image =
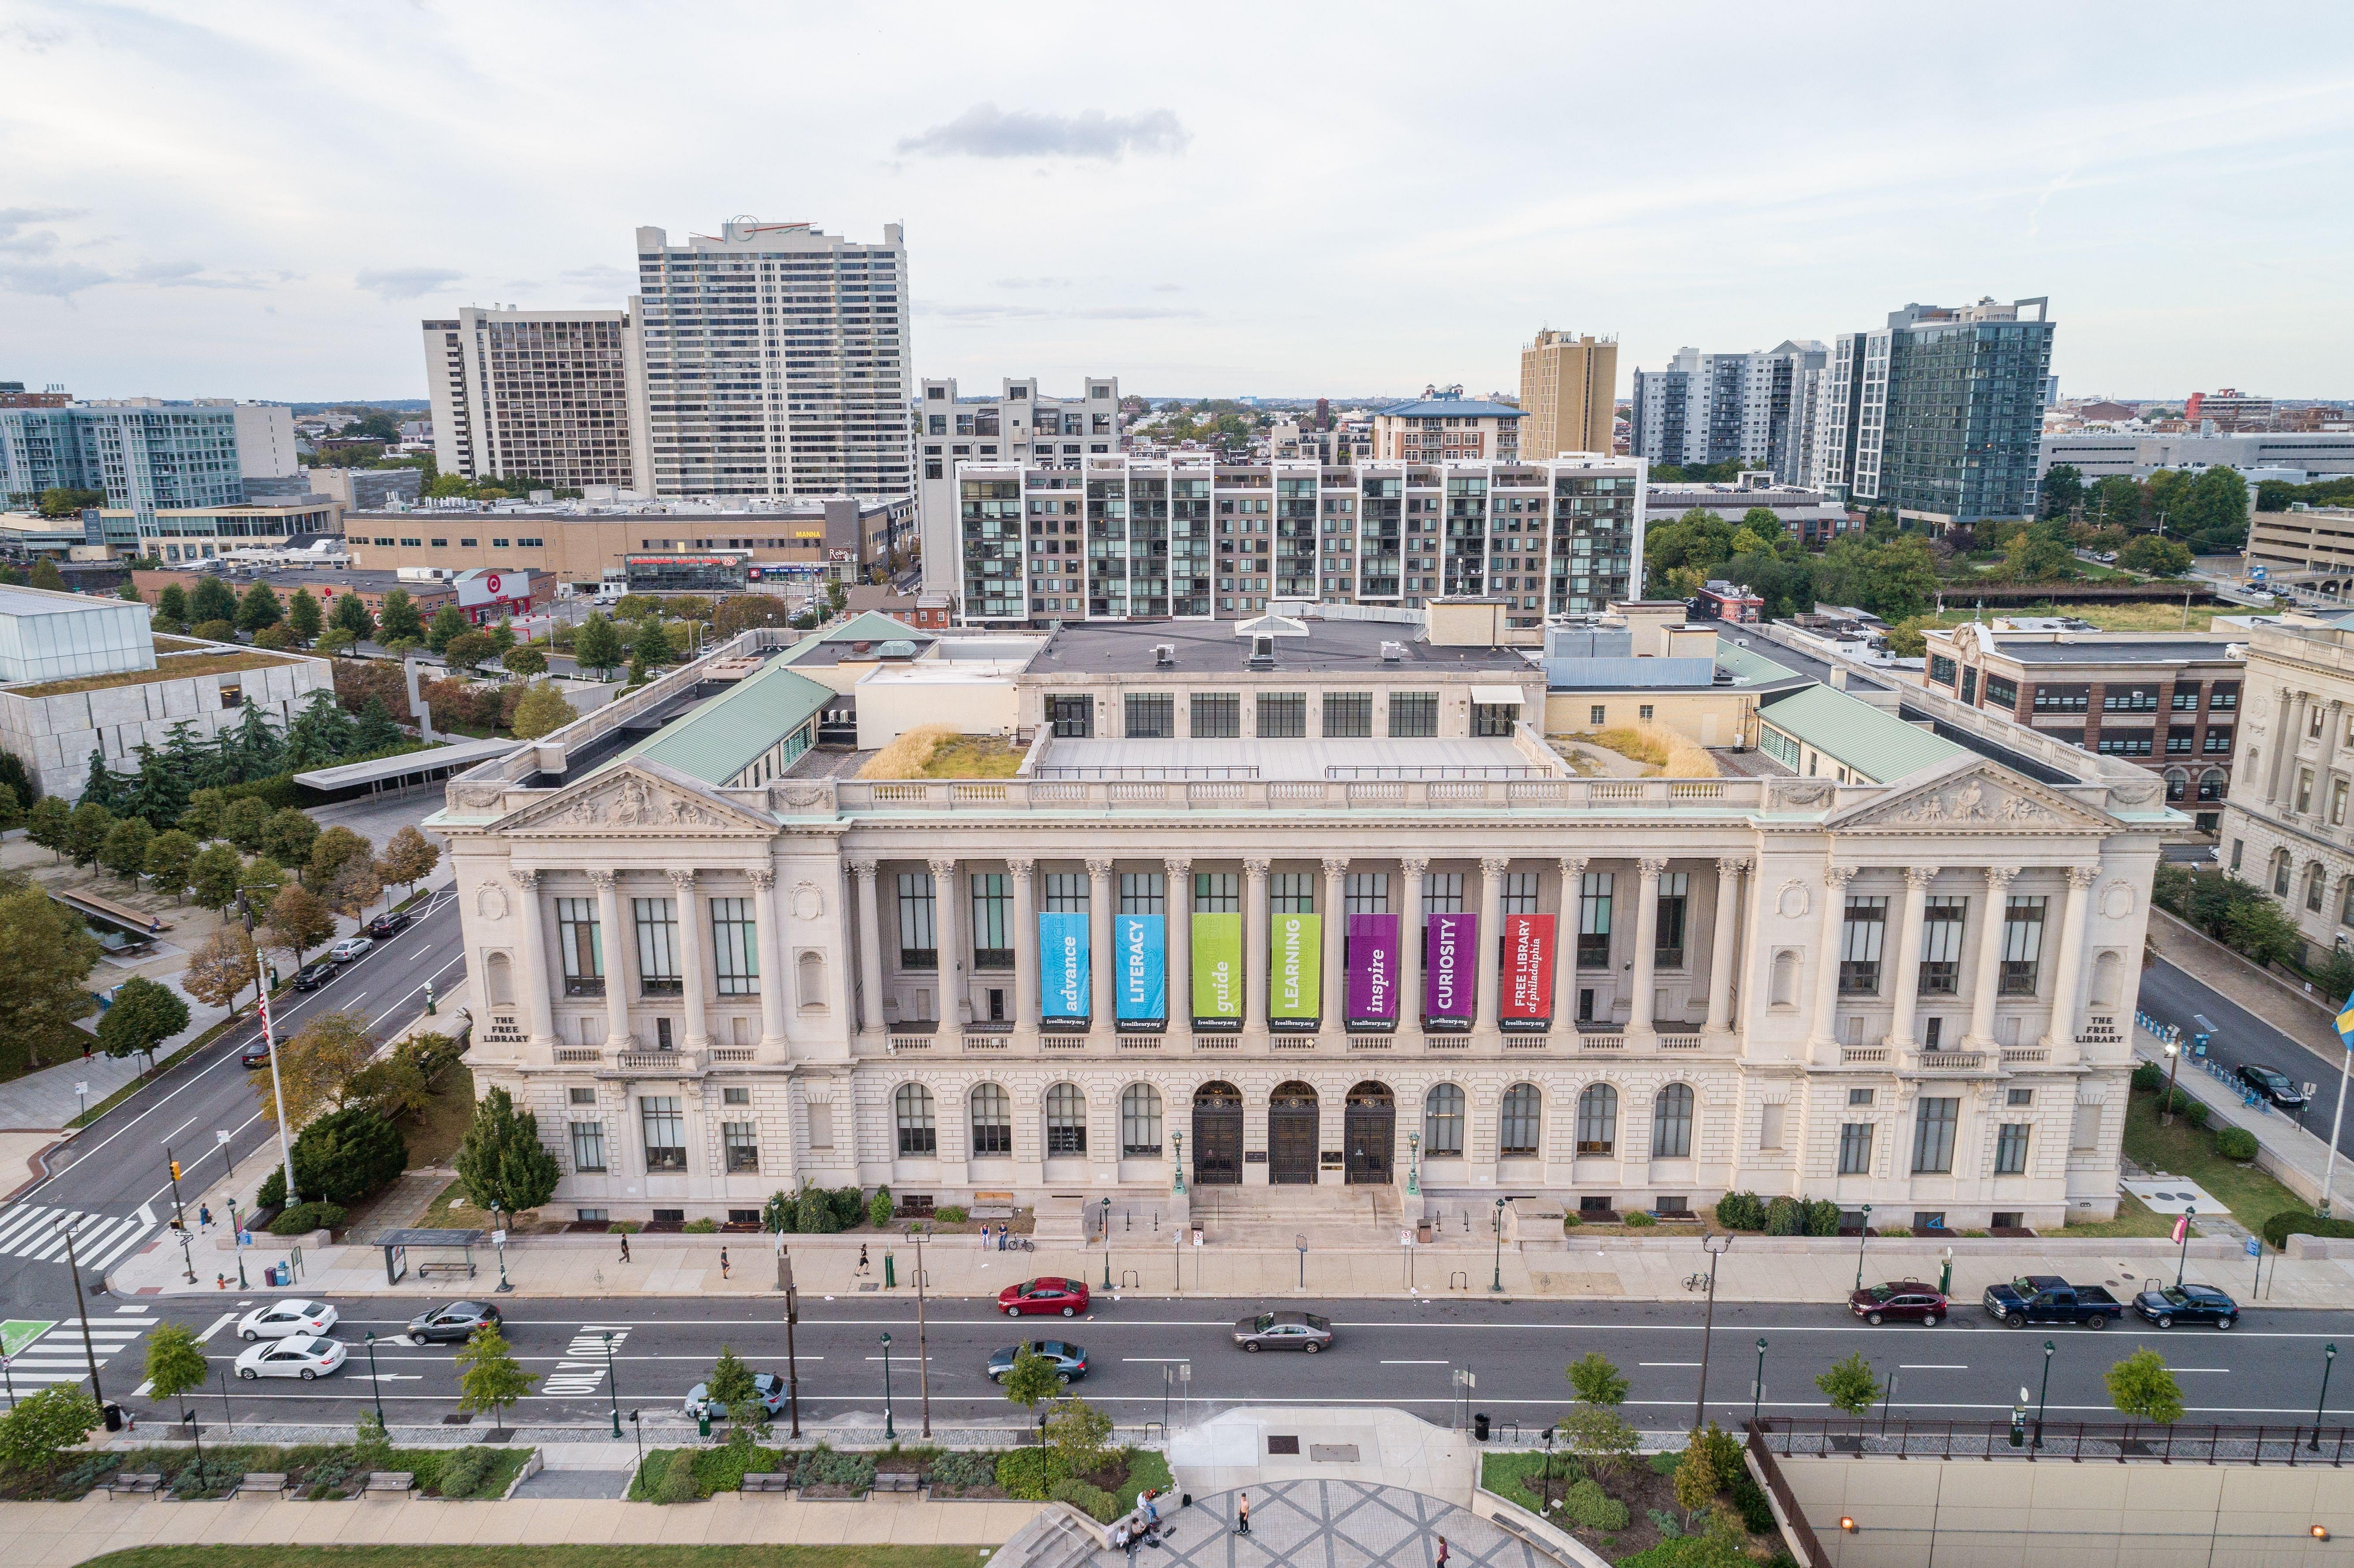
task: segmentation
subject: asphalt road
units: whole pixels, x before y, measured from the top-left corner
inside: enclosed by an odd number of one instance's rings
[[[2318,1138],[2328,1138],[2345,1064],[2336,1057],[2325,1057],[2203,985],[2176,967],[2160,960],[2144,970],[2139,993],[2139,1008],[2163,1022],[2180,1026],[2186,1051],[2200,1014],[2217,1025],[2209,1055],[2231,1068],[2251,1064],[2273,1066],[2300,1083],[2317,1084],[2318,1090],[2312,1104],[2295,1118]],[[2354,1115],[2349,1115],[2339,1133],[2339,1151],[2354,1156]],[[2177,1070],[2185,1076],[2200,1070],[2187,1056]],[[2354,1176],[2341,1171],[2341,1180],[2354,1180]]]
[[[1387,1404],[1446,1423],[1458,1368],[1476,1375],[1470,1407],[1533,1430],[1560,1415],[1569,1400],[1564,1367],[1590,1350],[1608,1355],[1633,1383],[1627,1414],[1639,1428],[1670,1431],[1690,1424],[1703,1349],[1700,1306],[1473,1299],[1307,1303],[1131,1297],[1074,1320],[1025,1319],[1020,1330],[975,1301],[934,1304],[924,1338],[935,1423],[1002,1422],[1016,1414],[983,1373],[987,1354],[1019,1339],[1068,1339],[1087,1347],[1092,1370],[1076,1389],[1127,1424],[1160,1419],[1171,1368],[1191,1364],[1192,1414],[1242,1402]],[[1971,1304],[1940,1327],[1867,1327],[1833,1307],[1719,1307],[1712,1341],[1708,1414],[1724,1422],[1748,1414],[1761,1336],[1766,1342],[1763,1411],[1794,1417],[1831,1414],[1812,1380],[1838,1359],[1861,1352],[1883,1379],[1894,1375],[1892,1418],[2004,1418],[2021,1386],[2040,1387],[2047,1338],[2053,1344],[2049,1411],[2053,1421],[2114,1416],[2101,1380],[2107,1367],[2145,1343],[2164,1352],[2183,1388],[2190,1421],[2291,1423],[2313,1418],[2327,1341],[2354,1334],[2354,1315],[2251,1308],[2236,1330],[2146,1328],[2004,1330]],[[614,1404],[675,1422],[685,1390],[705,1377],[723,1342],[759,1371],[787,1371],[780,1303],[772,1298],[514,1301],[506,1329],[520,1361],[545,1380],[513,1419],[533,1425],[604,1425]],[[422,1297],[337,1302],[348,1315],[334,1331],[353,1349],[345,1368],[319,1383],[229,1381],[236,1420],[347,1425],[379,1393],[393,1423],[428,1424],[455,1411],[455,1346],[392,1344],[411,1313],[442,1298]],[[889,1333],[895,1416],[911,1431],[920,1396],[914,1301],[806,1298],[796,1337],[805,1420],[883,1410],[883,1333]],[[1329,1312],[1340,1338],[1321,1355],[1242,1353],[1228,1338],[1233,1319],[1263,1308],[1299,1306]],[[206,1332],[216,1377],[199,1406],[217,1414],[223,1373],[245,1346],[235,1338],[235,1315],[272,1297],[164,1301],[162,1313]],[[2354,1416],[2354,1388],[2339,1380],[2329,1410]],[[373,1382],[363,1336],[378,1335]],[[610,1383],[602,1333],[615,1334]],[[748,1249],[744,1266],[765,1266],[768,1257]]]
[[[224,1173],[217,1131],[230,1131],[229,1151],[242,1172],[266,1144],[265,1160],[277,1157],[274,1128],[262,1119],[252,1078],[265,1069],[246,1069],[238,1058],[261,1031],[249,1014],[249,1022],[198,1053],[111,1111],[51,1158],[52,1175],[0,1210],[0,1308],[7,1318],[40,1319],[72,1316],[74,1298],[58,1219],[70,1220],[86,1286],[94,1285],[104,1266],[150,1242],[174,1213],[165,1144],[183,1161],[183,1193],[188,1202]],[[343,1009],[362,1011],[379,1032],[397,1029],[422,1012],[427,980],[445,993],[463,973],[457,904],[444,889],[416,925],[342,969],[325,987],[281,1000],[272,1017],[281,1041],[315,1013]]]

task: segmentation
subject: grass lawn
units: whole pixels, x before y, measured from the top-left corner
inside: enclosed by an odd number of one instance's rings
[[[1546,1455],[1531,1452],[1488,1453],[1482,1456],[1480,1486],[1534,1513],[1546,1518],[1542,1492]],[[1567,1454],[1559,1454],[1553,1459],[1553,1496],[1558,1499],[1584,1472]]]
[[[947,779],[1008,779],[1016,775],[1025,753],[1002,737],[974,736],[944,741],[936,746],[921,771],[921,778]]]
[[[2071,1222],[2060,1234],[2067,1237],[2081,1238],[2126,1237],[2161,1237],[2170,1235],[2173,1224],[2172,1217],[2160,1215],[2148,1209],[2130,1194],[2120,1192],[2116,1217],[2111,1221],[2080,1224]]]
[[[408,1144],[410,1168],[428,1166],[450,1159],[464,1139],[474,1112],[475,1097],[472,1070],[461,1061],[447,1068],[436,1088],[415,1116],[401,1123],[401,1130]]]
[[[986,1560],[983,1549],[971,1546],[789,1545],[719,1545],[703,1546],[548,1544],[508,1546],[150,1546],[112,1553],[91,1561],[114,1568],[971,1568]]]
[[[153,670],[125,671],[11,688],[16,695],[35,698],[267,667],[292,662],[286,658],[266,652],[176,653],[159,657]]]
[[[2187,1118],[2178,1117],[2171,1127],[2158,1126],[2157,1093],[2134,1093],[2130,1098],[2124,1135],[2125,1154],[2147,1169],[2190,1178],[2222,1201],[2238,1224],[2260,1234],[2265,1219],[2282,1211],[2306,1214],[2312,1211],[2284,1186],[2256,1166],[2225,1160],[2215,1153],[2213,1132],[2192,1127]]]
[[[434,1200],[419,1221],[417,1228],[469,1229],[495,1229],[493,1216],[464,1201],[462,1181],[454,1179]]]
[[[96,1050],[93,1036],[70,1023],[58,1023],[36,1032],[34,1035],[0,1035],[0,1083],[45,1067],[80,1059],[85,1045]],[[37,1044],[40,1061],[37,1065],[31,1059],[34,1044]]]

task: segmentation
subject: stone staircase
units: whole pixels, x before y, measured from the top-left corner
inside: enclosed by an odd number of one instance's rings
[[[1191,1193],[1191,1220],[1209,1243],[1288,1248],[1304,1234],[1317,1246],[1348,1243],[1394,1245],[1403,1221],[1400,1193],[1394,1185],[1347,1185],[1337,1181],[1310,1185],[1195,1187]]]
[[[1076,1514],[1067,1504],[1048,1503],[1011,1537],[992,1559],[993,1568],[1082,1568],[1105,1546],[1100,1530]]]

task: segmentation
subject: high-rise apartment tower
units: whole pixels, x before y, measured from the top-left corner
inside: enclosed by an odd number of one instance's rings
[[[1615,339],[1571,335],[1545,328],[1521,351],[1520,402],[1529,417],[1521,435],[1521,453],[1540,461],[1569,452],[1611,453],[1613,446],[1617,346]]]
[[[631,491],[642,483],[633,451],[637,344],[628,313],[616,310],[522,311],[466,307],[452,320],[428,320],[421,324],[437,462],[440,471],[472,479],[530,477],[559,490],[601,484]]]

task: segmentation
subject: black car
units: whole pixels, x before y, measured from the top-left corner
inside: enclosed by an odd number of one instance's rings
[[[240,1053],[240,1065],[247,1069],[255,1069],[268,1065],[270,1061],[270,1049],[266,1040],[256,1040]]]
[[[2218,1330],[2230,1330],[2235,1325],[2240,1312],[2235,1300],[2221,1291],[2203,1285],[2187,1284],[2176,1287],[2154,1287],[2138,1294],[2131,1303],[2138,1315],[2161,1330],[2172,1328],[2176,1322],[2211,1324]]]
[[[393,912],[377,917],[365,926],[365,935],[379,940],[391,938],[413,924],[413,916],[408,913]]]
[[[1030,1342],[1026,1348],[1034,1354],[1050,1361],[1056,1367],[1058,1383],[1066,1385],[1087,1373],[1088,1363],[1084,1347],[1062,1341],[1041,1340]],[[994,1382],[1003,1384],[1023,1346],[1007,1346],[992,1353],[987,1363],[987,1374]]]
[[[2241,1065],[2237,1075],[2243,1084],[2281,1108],[2292,1110],[2301,1109],[2306,1105],[2307,1099],[2300,1086],[2286,1075],[2269,1065],[2253,1064]]]
[[[316,990],[334,978],[339,971],[340,966],[330,960],[323,959],[305,967],[297,973],[292,982],[295,990],[305,991]]]
[[[461,1300],[419,1314],[409,1321],[408,1331],[409,1338],[419,1342],[440,1340],[465,1341],[479,1328],[499,1325],[502,1320],[499,1309],[493,1305]]]

